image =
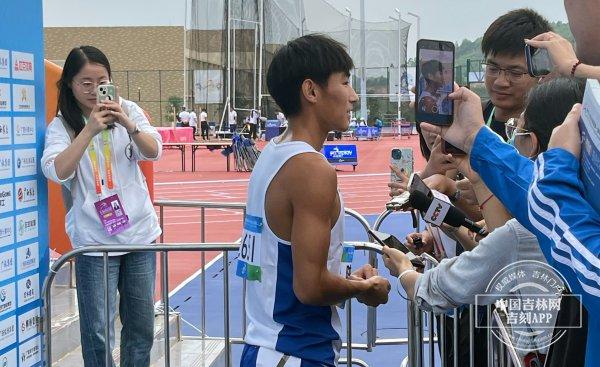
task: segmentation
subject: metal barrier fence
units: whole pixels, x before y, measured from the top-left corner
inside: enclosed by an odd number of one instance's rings
[[[164,307],[164,354],[165,366],[170,366],[170,341],[169,318],[170,314],[168,288],[168,256],[170,251],[192,251],[201,252],[201,286],[202,290],[201,307],[201,322],[202,338],[206,338],[206,302],[205,251],[223,251],[223,274],[224,328],[225,366],[231,366],[231,344],[243,344],[243,337],[231,337],[229,318],[229,252],[239,250],[239,243],[205,243],[206,231],[206,209],[238,209],[245,215],[245,203],[227,203],[161,200],[155,202],[159,209],[160,224],[163,230],[160,241],[164,240],[164,211],[166,207],[189,208],[200,209],[200,243],[140,245],[107,245],[91,246],[75,249],[60,257],[51,267],[43,287],[43,320],[41,324],[45,342],[45,359],[49,364],[52,359],[51,314],[51,286],[58,271],[64,264],[77,256],[92,252],[102,253],[104,264],[104,290],[105,300],[104,309],[107,321],[109,317],[108,292],[108,254],[116,252],[161,252],[161,301]],[[367,344],[352,343],[352,328],[351,299],[346,302],[346,342],[341,346],[347,350],[346,358],[339,359],[340,364],[368,366],[366,362],[353,357],[353,349],[371,351],[376,345],[408,345],[408,356],[406,361],[410,367],[423,367],[423,343],[430,343],[429,354],[429,365],[434,367],[434,344],[436,340],[433,329],[434,317],[432,312],[425,313],[430,323],[428,337],[423,337],[423,313],[413,301],[408,301],[408,338],[378,339],[376,335],[377,325],[377,312],[375,307],[367,307]],[[358,221],[367,234],[369,242],[346,242],[353,245],[356,249],[369,251],[369,262],[373,267],[377,267],[376,253],[380,253],[380,247],[372,243],[373,239],[367,231],[371,228],[367,220],[354,210],[345,208],[345,213]],[[488,366],[493,367],[497,361],[499,366],[511,366],[511,361],[502,343],[492,344],[491,329],[487,328],[488,352]],[[469,306],[469,344],[470,366],[474,366],[474,306]],[[454,366],[458,366],[458,310],[454,309],[453,342]],[[105,324],[106,364],[109,365],[112,358],[109,345],[109,323]],[[443,331],[439,336],[442,366],[446,366],[445,338]],[[244,280],[242,310],[242,336],[246,333],[245,304],[245,282]],[[392,212],[386,211],[379,216],[373,226],[373,230],[378,230],[382,223]],[[442,314],[439,322],[442,332],[448,319]],[[491,307],[488,307],[487,320],[491,321]],[[428,256],[423,259],[436,262]]]
[[[460,309],[456,308],[445,314],[439,315],[439,334],[437,338],[434,337],[434,324],[436,320],[434,313],[420,310],[415,302],[407,300],[408,328],[408,356],[406,360],[407,364],[402,364],[412,367],[424,367],[423,352],[423,346],[426,342],[430,344],[428,359],[430,366],[435,366],[435,352],[434,345],[436,341],[439,345],[441,364],[444,367],[448,366],[448,354],[446,350],[446,340],[445,330],[447,322],[452,322],[452,361],[453,367],[459,367],[459,323]],[[492,324],[493,318],[492,308],[489,304],[486,308],[486,322],[487,366],[491,367],[498,366],[503,367],[518,366],[522,365],[517,356],[513,347],[507,345],[492,336]],[[475,316],[476,312],[475,305],[468,305],[469,331],[469,367],[475,366]],[[393,211],[383,211],[373,225],[373,230],[378,230],[383,222]],[[428,338],[423,337],[424,330],[422,321],[425,316],[428,321]],[[429,261],[434,266],[438,265],[437,261],[429,256],[424,256],[423,260]],[[420,224],[417,220],[415,229],[420,233]],[[370,327],[376,328],[376,319],[374,319]],[[448,313],[453,314],[449,321]],[[466,365],[461,362],[461,366]]]

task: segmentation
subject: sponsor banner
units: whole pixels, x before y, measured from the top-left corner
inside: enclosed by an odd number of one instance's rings
[[[15,150],[15,177],[34,175],[37,173],[37,158],[35,149],[22,149],[20,150]]]
[[[10,78],[10,73],[9,56],[9,52],[8,50],[0,49],[0,78]]]
[[[21,307],[34,301],[39,299],[39,275],[37,273],[33,275],[19,280],[17,285],[18,289],[18,307]]]
[[[3,150],[5,151],[0,151],[0,179],[2,179],[13,178],[12,161],[12,151],[8,150]]]
[[[0,247],[14,244],[14,217],[8,217],[0,219]]]
[[[14,117],[14,144],[32,144],[36,143],[36,124],[35,117]],[[0,129],[0,139],[2,136],[2,132]]]
[[[12,349],[0,356],[0,366],[2,367],[17,366],[17,351],[16,349]]]
[[[18,112],[35,112],[35,86],[30,85],[12,84],[12,91],[13,111]]]
[[[19,367],[30,367],[41,361],[41,339],[39,336],[19,345]]]
[[[15,187],[16,209],[22,209],[37,206],[38,202],[37,197],[37,180],[28,180],[30,181],[16,182]],[[0,189],[0,195],[2,192]]]
[[[38,237],[38,211],[17,215],[16,219],[17,231],[16,239],[18,243],[19,242],[31,239]]]
[[[18,316],[19,334],[19,342],[26,340],[37,334],[38,330],[37,330],[40,319],[40,308],[36,308],[29,311]]]
[[[7,279],[11,278],[15,276],[15,269],[14,250],[4,252],[0,253],[0,281],[3,281]]]
[[[12,125],[10,117],[0,117],[0,146],[5,145],[11,145],[12,143]]]
[[[39,245],[37,242],[28,245],[17,248],[17,274],[19,275],[38,268],[39,266]]]
[[[15,283],[10,283],[6,285],[1,287],[0,288],[0,316],[5,314],[16,309],[15,290]]]
[[[10,345],[16,343],[17,340],[16,335],[17,335],[16,330],[16,318],[17,317],[13,316],[1,321],[0,322],[0,349],[5,348]],[[17,366],[16,365],[8,365],[11,366]]]
[[[10,84],[0,83],[0,112],[12,111],[11,110],[11,95]]]
[[[324,145],[322,151],[327,160],[332,164],[357,164],[357,146],[352,144],[347,144],[343,145]]]
[[[12,69],[12,78],[15,79],[34,80],[34,55],[30,53],[26,53],[13,51],[11,53],[12,63],[11,61]]]
[[[4,213],[9,212],[13,210],[13,184],[5,184],[0,186],[0,213]]]

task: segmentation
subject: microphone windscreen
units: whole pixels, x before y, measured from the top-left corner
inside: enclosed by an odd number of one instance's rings
[[[430,205],[431,205],[432,199],[427,197],[425,194],[419,191],[414,191],[410,193],[409,202],[414,209],[417,209],[421,211],[427,211]]]

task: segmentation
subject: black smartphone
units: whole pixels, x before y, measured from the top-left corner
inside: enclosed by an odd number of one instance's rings
[[[445,141],[443,141],[442,149],[442,153],[445,154],[451,154],[457,156],[465,156],[466,152]]]
[[[387,246],[398,250],[406,254],[408,258],[411,262],[413,266],[418,267],[424,267],[423,261],[409,250],[404,244],[393,235],[369,229],[368,232],[375,240],[378,243],[382,246]]]
[[[383,246],[387,246],[391,248],[394,248],[406,254],[410,252],[408,248],[399,240],[394,236],[390,234],[372,230],[369,229],[368,231],[379,244]]]
[[[454,70],[455,48],[453,43],[445,41],[420,39],[417,44],[416,77],[417,75],[416,86],[415,116],[417,122],[427,122],[438,125],[450,125],[453,121],[453,101],[447,97],[453,91],[454,79]]]
[[[542,48],[536,48],[526,44],[525,49],[525,53],[528,71],[529,75],[533,77],[541,77],[550,73],[553,68],[553,64],[547,50]]]

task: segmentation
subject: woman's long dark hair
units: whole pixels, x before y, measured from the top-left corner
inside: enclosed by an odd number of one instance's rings
[[[560,77],[538,85],[529,92],[528,101],[524,114],[525,122],[524,128],[535,133],[538,139],[539,147],[538,153],[545,152],[548,148],[550,137],[554,128],[561,125],[575,103],[581,103],[583,98],[585,87],[585,80],[573,78]]]
[[[110,65],[108,59],[104,53],[98,49],[92,46],[80,46],[72,49],[66,59],[61,77],[57,84],[59,92],[58,97],[57,115],[60,112],[68,125],[72,128],[76,136],[81,132],[85,125],[81,109],[73,93],[71,86],[73,79],[87,63],[94,63],[104,66],[107,70],[110,80],[112,78]]]

